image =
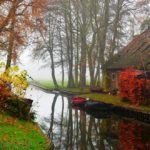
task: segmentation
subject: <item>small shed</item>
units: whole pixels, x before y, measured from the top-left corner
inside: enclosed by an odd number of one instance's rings
[[[108,60],[104,66],[106,70],[109,80],[110,80],[109,85],[109,86],[111,89],[118,88],[119,76],[120,71],[121,71],[128,67],[132,67],[140,70],[144,70],[145,71],[150,70],[150,29],[147,29],[142,33],[133,38],[134,39],[117,54],[111,59],[109,61]]]

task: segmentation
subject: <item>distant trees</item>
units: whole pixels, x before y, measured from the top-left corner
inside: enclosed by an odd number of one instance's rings
[[[28,45],[28,37],[32,35],[34,39],[34,56],[41,57],[45,60],[46,64],[50,66],[52,79],[56,87],[58,87],[56,72],[56,67],[61,67],[62,77],[62,85],[64,85],[65,71],[67,71],[68,87],[78,87],[85,88],[87,81],[87,75],[90,75],[90,86],[100,85],[104,71],[104,66],[105,62],[114,56],[127,42],[131,36],[134,36],[135,30],[137,27],[136,23],[140,21],[142,16],[143,20],[148,16],[149,2],[145,1],[123,0],[113,0],[115,1],[107,0],[55,0],[51,1],[45,0],[24,0],[26,1],[13,0],[9,1],[5,0],[1,0],[0,5],[0,49],[7,51],[7,68],[11,65],[11,61],[16,59],[19,56],[20,50],[24,46]],[[143,9],[145,13],[142,15],[138,13]]]
[[[132,0],[117,0],[113,1],[107,0],[70,0],[58,0],[60,1],[49,2],[48,6],[45,10],[45,22],[47,27],[46,36],[41,35],[42,39],[48,41],[43,44],[52,47],[50,56],[46,57],[46,61],[49,58],[51,65],[52,76],[55,86],[58,86],[55,76],[55,69],[57,66],[61,66],[62,74],[62,84],[64,81],[64,70],[67,69],[68,75],[68,87],[72,87],[79,86],[83,89],[86,85],[86,80],[87,74],[89,71],[90,79],[90,85],[92,86],[99,85],[102,80],[102,76],[105,62],[109,59],[114,56],[125,43],[126,45],[127,38],[129,38],[132,33],[127,34],[131,28],[131,24],[127,24],[126,21],[132,20],[133,13],[136,9],[134,2],[132,6],[131,5]],[[47,52],[41,45],[40,51],[35,49],[34,54],[41,56],[41,55],[45,56]],[[48,16],[47,14],[52,14],[52,16]],[[48,34],[49,30],[51,32]]]

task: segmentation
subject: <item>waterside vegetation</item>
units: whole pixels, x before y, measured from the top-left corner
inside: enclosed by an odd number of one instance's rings
[[[65,91],[69,93],[75,94],[81,97],[90,99],[95,100],[97,101],[106,103],[115,105],[116,106],[126,107],[131,108],[137,110],[148,112],[150,112],[150,108],[149,106],[145,106],[141,104],[142,105],[134,105],[129,101],[125,101],[118,95],[113,95],[106,93],[108,94],[97,93],[93,93],[90,91],[90,87],[88,85],[82,92],[80,88],[68,88],[66,87],[58,89],[60,88],[56,89],[58,90],[62,90]],[[51,90],[55,89],[55,87],[53,83],[49,81],[40,81],[40,82],[42,87],[46,87],[47,89]]]
[[[53,149],[52,144],[48,138],[42,132],[38,126],[37,123],[34,123],[35,113],[30,111],[32,104],[33,100],[27,99],[25,97],[25,93],[28,86],[27,77],[28,76],[26,71],[24,70],[20,70],[18,66],[9,67],[9,68],[5,70],[5,65],[4,63],[0,63],[0,67],[1,71],[0,76],[0,149],[15,150],[21,149],[22,150],[27,150],[31,149],[36,150],[40,150]]]
[[[51,147],[52,149],[52,144],[47,138],[41,131],[37,124],[32,122],[27,121],[18,119],[1,112],[0,115],[0,149],[15,150],[19,150],[17,149],[23,150],[27,150],[31,149],[36,150],[45,150]]]

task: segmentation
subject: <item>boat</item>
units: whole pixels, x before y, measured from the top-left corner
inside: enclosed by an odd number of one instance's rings
[[[103,110],[101,111],[106,110],[110,110],[111,106],[112,105],[100,102],[90,100],[86,102],[85,105],[85,109],[89,109],[92,110],[90,109],[95,110]]]
[[[79,97],[75,97],[71,99],[71,102],[73,105],[84,106],[85,102],[86,104],[86,99],[84,98]]]

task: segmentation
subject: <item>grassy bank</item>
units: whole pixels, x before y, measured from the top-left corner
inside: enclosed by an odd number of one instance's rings
[[[58,82],[59,86],[59,88],[57,89],[62,90],[76,94],[83,93],[89,93],[90,92],[89,88],[79,89],[81,88],[67,88],[67,82],[65,82],[64,87],[61,86],[61,82]],[[56,89],[55,88],[55,87],[52,81],[48,80],[41,80],[37,81],[38,84],[41,84],[39,85],[50,90]],[[30,84],[35,83],[36,85],[36,82],[29,82],[32,83]]]
[[[13,150],[46,150],[46,149],[48,150],[49,146],[52,146],[52,144],[43,134],[39,128],[36,123],[29,122],[21,120],[19,120],[8,115],[4,113],[0,113],[0,149]]]
[[[55,87],[53,83],[53,81],[47,80],[40,80],[38,81],[37,81],[40,85],[45,87],[46,88],[50,89],[54,89]],[[58,81],[58,84],[60,88],[62,87],[61,83],[62,82]],[[64,87],[67,87],[67,82],[65,82],[64,85]]]
[[[115,105],[117,106],[128,107],[143,111],[150,112],[150,107],[148,106],[135,106],[130,104],[132,103],[122,101],[122,100],[119,96],[115,96],[106,94],[92,93],[88,94],[80,95],[80,97],[87,98],[89,98],[93,100],[100,101],[98,102],[103,102]]]
[[[90,93],[90,89],[88,88],[86,88],[82,90],[79,88],[67,88],[66,86],[62,88],[60,87],[61,90],[64,90],[70,92],[74,94],[81,94],[83,93],[83,95],[80,95],[80,97],[88,98],[102,102],[103,102],[115,105],[117,106],[128,107],[143,111],[150,112],[150,107],[148,106],[136,106],[132,105],[129,103],[122,101],[122,100],[119,96],[115,96],[106,94],[92,93]],[[39,81],[39,82],[42,86],[47,88],[49,89],[53,89],[55,88],[52,81]],[[89,93],[88,94],[84,94],[85,93]]]

